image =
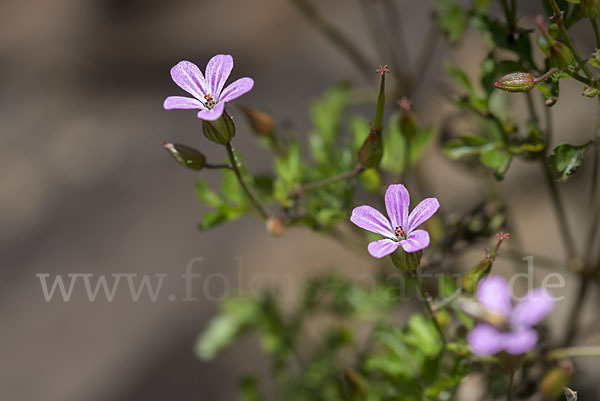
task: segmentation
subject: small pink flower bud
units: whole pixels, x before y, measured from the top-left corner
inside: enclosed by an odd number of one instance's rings
[[[502,90],[510,92],[528,92],[535,86],[534,77],[531,73],[515,72],[504,76],[497,81],[494,86]]]

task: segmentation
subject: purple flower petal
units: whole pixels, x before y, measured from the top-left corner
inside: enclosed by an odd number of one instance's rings
[[[197,117],[203,120],[212,121],[217,120],[223,113],[225,105],[225,103],[217,103],[212,109],[208,109],[198,112]]]
[[[199,68],[194,64],[188,61],[181,61],[171,69],[171,76],[174,82],[180,87],[201,101],[205,94],[204,85],[204,78]]]
[[[388,238],[396,238],[394,231],[391,227],[389,220],[382,215],[379,211],[369,206],[359,206],[354,209],[351,216],[350,221],[361,228],[384,236]]]
[[[408,227],[404,228],[409,231],[409,232],[416,228],[428,219],[437,211],[439,207],[439,201],[435,198],[427,198],[422,201],[413,209],[408,218]]]
[[[177,96],[171,96],[166,98],[164,102],[163,107],[168,110],[175,109],[205,109],[206,107],[198,100],[194,98],[185,97]]]
[[[424,230],[416,230],[409,233],[407,240],[404,240],[399,242],[402,247],[405,251],[409,253],[418,251],[427,247],[430,243],[430,238],[428,232]]]
[[[501,351],[504,347],[503,334],[497,330],[494,326],[484,323],[480,323],[471,330],[468,335],[467,338],[468,343],[473,353],[479,356],[485,356],[492,355]]]
[[[206,77],[207,89],[216,100],[218,98],[233,68],[233,59],[231,55],[220,54],[211,58],[207,64],[205,73]]]
[[[538,338],[536,331],[532,329],[527,329],[523,330],[519,330],[514,332],[508,333],[503,334],[503,338],[504,348],[508,353],[515,355],[522,354],[527,352],[534,348],[537,342]]]
[[[398,247],[399,243],[390,239],[382,239],[375,241],[371,242],[368,246],[368,251],[373,257],[377,258],[381,258],[390,254],[394,252]]]
[[[515,328],[526,327],[530,327],[536,324],[544,318],[552,309],[554,305],[551,295],[547,293],[545,289],[538,288],[530,291],[525,296],[515,307],[511,317],[511,325]]]
[[[510,317],[512,310],[512,303],[508,284],[504,278],[500,276],[491,276],[481,280],[476,292],[476,297],[483,308],[489,312],[500,315],[507,319]]]
[[[410,197],[408,192],[404,185],[400,184],[396,185],[390,185],[387,190],[385,196],[385,203],[388,215],[391,221],[393,228],[400,226],[405,230],[407,230],[409,203],[410,205]]]
[[[254,82],[251,78],[245,77],[237,80],[232,83],[225,88],[219,97],[219,102],[228,102],[233,100],[241,96],[251,90],[254,84]]]

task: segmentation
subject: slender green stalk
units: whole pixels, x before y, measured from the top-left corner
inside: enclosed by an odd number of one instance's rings
[[[567,331],[563,343],[564,347],[570,345],[576,337],[577,332],[578,328],[578,323],[579,319],[587,294],[591,280],[584,277],[580,276],[579,280],[579,284],[577,292],[577,297],[569,315],[567,325],[566,323]]]
[[[346,54],[355,65],[367,79],[371,79],[370,68],[372,64],[368,60],[354,45],[351,41],[321,16],[313,5],[307,0],[291,0],[298,8],[309,22],[327,38],[333,44]]]
[[[598,27],[597,21],[594,19],[590,19],[594,32],[596,41],[596,46],[599,50],[600,48],[600,31]]]
[[[565,245],[567,253],[567,258],[570,262],[576,253],[576,249],[574,241],[569,228],[564,206],[563,205],[558,189],[549,169],[549,168],[546,164],[544,159],[541,160],[545,178],[547,182],[555,212],[559,222],[559,226],[560,230],[563,235]]]
[[[508,375],[507,394],[507,401],[512,401],[513,399],[513,391],[514,373],[515,373],[514,369],[511,369]]]
[[[447,344],[444,334],[437,320],[429,298],[425,290],[422,285],[422,283],[418,276],[415,272],[411,270],[411,273],[425,305],[427,311],[433,323],[437,330],[443,345],[443,349],[445,349]]]
[[[211,169],[233,169],[232,165],[226,164],[207,164],[209,163],[205,164],[204,168]]]
[[[550,360],[555,360],[567,358],[580,357],[600,357],[600,346],[580,346],[578,347],[560,348],[549,351],[546,355],[546,358]]]
[[[509,8],[507,0],[501,0],[501,3],[504,14],[507,21],[507,24],[512,30],[515,26],[515,22],[513,17],[513,13]]]
[[[321,187],[326,186],[333,183],[346,180],[354,177],[358,175],[364,171],[364,167],[358,164],[354,169],[348,172],[335,176],[312,182],[306,183],[300,186],[296,191],[296,193],[301,194],[309,190]]]
[[[585,65],[581,57],[577,51],[566,29],[563,19],[563,14],[555,0],[550,0],[550,4],[554,12],[554,20],[559,28],[564,39],[567,45],[573,54],[578,63],[578,67],[582,69],[588,78],[592,79],[592,75]]]
[[[577,73],[569,72],[569,74],[570,76],[578,81],[583,83],[589,86],[597,87],[597,84],[593,84],[595,83],[590,79],[585,78],[581,76]]]
[[[236,176],[241,186],[246,193],[253,204],[261,216],[266,220],[268,219],[270,214],[254,192],[246,183],[239,168],[239,162],[230,141],[225,146],[231,163],[232,169]]]

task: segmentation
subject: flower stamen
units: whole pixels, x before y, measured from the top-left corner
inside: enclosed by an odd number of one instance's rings
[[[405,233],[401,226],[398,226],[395,230],[395,234],[400,238],[404,238],[405,234]]]
[[[213,96],[209,93],[207,93],[204,97],[205,101],[206,99],[206,104],[205,104],[207,108],[211,109],[215,106],[216,102],[214,100]]]

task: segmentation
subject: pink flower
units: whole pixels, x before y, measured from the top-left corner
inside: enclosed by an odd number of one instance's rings
[[[547,292],[540,288],[529,291],[522,300],[515,305],[511,300],[509,284],[502,276],[491,276],[481,280],[476,293],[476,297],[482,307],[486,312],[499,318],[503,323],[502,328],[488,323],[480,323],[469,332],[467,339],[473,353],[480,356],[492,355],[501,351],[516,355],[526,353],[536,345],[538,337],[536,332],[532,327],[544,318],[553,308],[553,300]]]
[[[239,97],[252,89],[254,82],[251,78],[246,77],[238,79],[225,88],[223,88],[233,68],[233,59],[231,55],[219,54],[210,59],[206,67],[205,77],[196,65],[188,61],[181,61],[171,69],[171,76],[174,82],[180,87],[193,96],[193,98],[188,97],[174,96],[167,97],[164,102],[164,108],[168,110],[173,109],[199,109],[198,118],[210,121],[217,120],[222,114],[226,103]]]
[[[353,210],[350,221],[362,228],[381,235],[387,238],[371,242],[368,246],[368,251],[373,257],[380,258],[393,253],[400,245],[405,252],[412,253],[426,248],[429,244],[430,240],[428,232],[417,228],[434,214],[440,206],[437,198],[428,198],[420,202],[409,215],[410,196],[403,184],[389,186],[385,195],[385,203],[389,219],[384,216],[377,210],[369,206],[359,206]]]

